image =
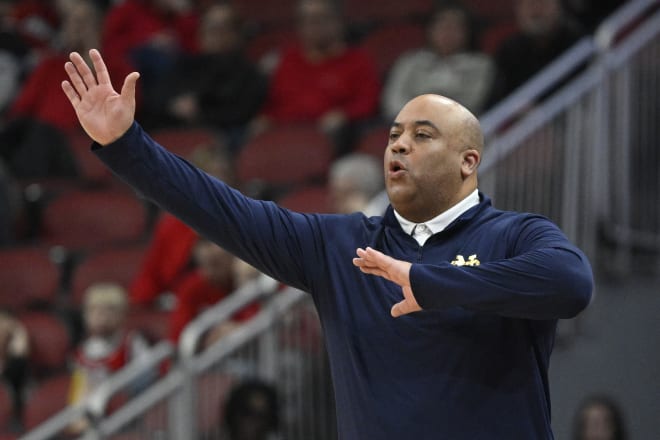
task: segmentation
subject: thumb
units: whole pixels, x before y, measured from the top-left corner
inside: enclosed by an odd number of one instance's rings
[[[128,99],[135,100],[136,86],[137,81],[140,76],[139,72],[131,72],[125,79],[121,91],[121,95],[123,99]]]
[[[395,304],[391,309],[391,316],[395,318],[412,312],[412,311],[408,304],[406,298],[398,303]]]

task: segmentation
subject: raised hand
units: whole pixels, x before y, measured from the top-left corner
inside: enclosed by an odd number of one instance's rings
[[[89,53],[94,69],[94,73],[85,62],[79,53],[73,51],[70,55],[70,62],[65,63],[65,69],[71,81],[62,81],[62,89],[70,101],[83,128],[92,139],[102,145],[106,145],[116,140],[128,130],[133,122],[136,108],[135,97],[136,83],[140,73],[134,72],[130,73],[125,79],[120,94],[114,90],[105,64],[98,50],[92,49]]]
[[[412,264],[408,262],[392,258],[374,249],[367,247],[366,249],[358,248],[357,253],[358,257],[353,259],[353,264],[358,267],[365,273],[380,276],[401,286],[404,299],[393,306],[391,310],[391,315],[395,317],[422,310],[415,298],[411,288],[409,275]]]

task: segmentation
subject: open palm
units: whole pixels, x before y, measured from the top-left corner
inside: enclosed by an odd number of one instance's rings
[[[125,78],[121,93],[117,93],[113,88],[107,68],[100,54],[95,48],[89,52],[93,64],[94,72],[90,69],[78,52],[71,52],[70,61],[65,64],[65,69],[69,77],[69,81],[62,81],[62,89],[70,101],[83,128],[92,139],[102,145],[109,144],[117,139],[128,130],[133,122],[135,113],[135,94],[136,82],[140,75],[135,71]]]

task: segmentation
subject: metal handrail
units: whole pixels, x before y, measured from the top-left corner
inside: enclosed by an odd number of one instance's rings
[[[104,415],[112,397],[122,390],[129,386],[145,374],[157,368],[164,361],[172,356],[174,352],[174,346],[168,341],[161,341],[149,350],[149,356],[143,356],[137,358],[97,387],[87,400],[86,408],[90,416],[97,418]]]
[[[602,51],[607,50],[612,47],[616,37],[634,20],[642,15],[653,6],[660,3],[658,0],[637,0],[627,2],[604,20],[596,30],[594,39],[598,47]]]
[[[237,312],[249,304],[262,298],[274,292],[280,284],[277,281],[263,274],[235,291],[222,301],[206,310],[193,321],[186,326],[180,336],[178,349],[179,355],[182,360],[190,359],[195,353],[200,339],[208,330],[217,325],[228,320]]]

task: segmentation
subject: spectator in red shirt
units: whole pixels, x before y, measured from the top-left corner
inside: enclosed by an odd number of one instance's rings
[[[206,308],[225,298],[233,292],[238,278],[238,271],[242,270],[245,263],[230,254],[215,244],[205,239],[200,239],[195,247],[194,253],[197,269],[187,277],[179,287],[177,294],[177,304],[171,315],[170,326],[170,336],[173,341],[177,341],[181,332],[191,320]],[[219,338],[235,328],[237,324],[250,318],[258,311],[258,304],[251,304],[237,313],[231,321],[223,323],[221,327],[214,330],[215,339]]]
[[[350,47],[345,40],[342,20],[336,6],[330,0],[303,0],[298,3],[297,12],[299,42],[284,49],[272,77],[269,93],[263,115],[254,125],[255,130],[262,129],[270,123],[315,122],[323,130],[335,136],[348,123],[374,116],[377,110],[380,90],[379,77],[372,59],[361,49]]]
[[[130,300],[133,305],[152,307],[156,299],[166,292],[174,293],[180,291],[179,286],[194,269],[194,265],[192,261],[192,250],[198,239],[197,233],[178,219],[168,213],[163,213],[156,224],[152,238],[143,260],[142,264],[130,287]],[[229,160],[223,149],[217,145],[202,145],[197,148],[190,157],[191,162],[208,173],[224,180],[233,181],[231,165]]]
[[[81,0],[61,9],[62,15],[62,27],[54,43],[55,49],[45,56],[28,77],[22,89],[11,106],[8,115],[8,123],[0,136],[1,152],[13,174],[17,177],[59,175],[75,175],[75,166],[72,158],[68,153],[67,134],[80,129],[78,120],[66,97],[62,92],[57,79],[65,80],[66,75],[62,73],[61,65],[68,60],[68,54],[72,51],[77,51],[85,56],[91,48],[98,47],[99,39],[100,13],[92,2]],[[115,73],[120,77],[131,72],[126,64],[110,63],[108,69]],[[116,87],[121,87],[122,82],[112,84]]]

